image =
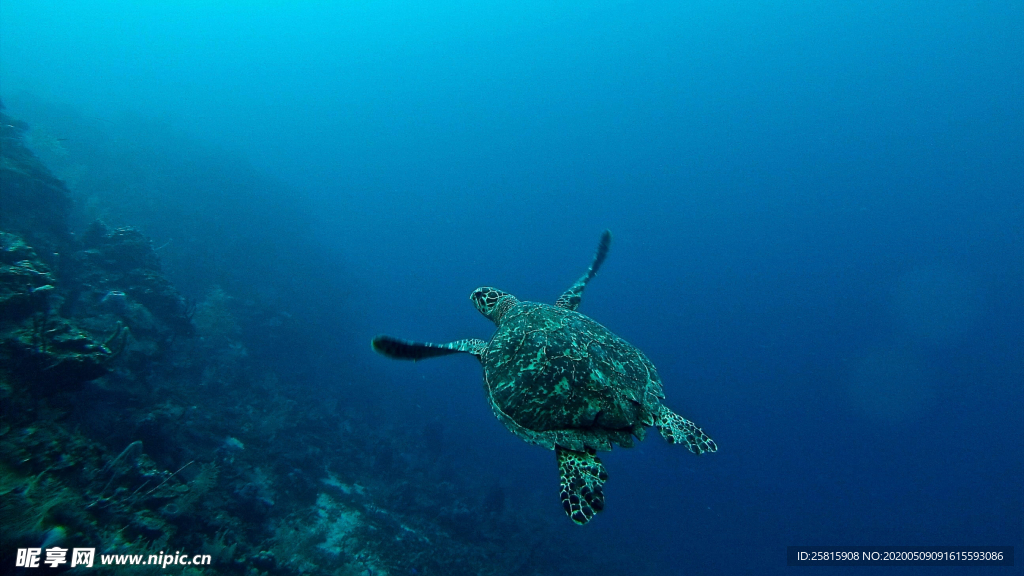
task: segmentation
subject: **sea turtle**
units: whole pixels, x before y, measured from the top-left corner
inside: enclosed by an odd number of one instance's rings
[[[654,366],[642,352],[598,323],[577,311],[585,285],[595,276],[610,247],[611,233],[605,230],[588,271],[552,305],[524,301],[493,287],[480,287],[469,296],[478,310],[498,326],[490,341],[467,339],[441,344],[414,342],[381,335],[372,340],[373,349],[390,358],[416,360],[458,353],[472,353],[483,365],[486,394],[495,415],[508,429],[526,441],[554,450],[560,470],[562,507],[573,522],[583,525],[604,508],[603,485],[608,475],[596,452],[611,449],[613,443],[631,448],[634,436],[641,441],[648,426],[655,426],[669,443],[683,443],[695,454],[717,451],[715,443],[696,425],[662,405],[663,386]]]

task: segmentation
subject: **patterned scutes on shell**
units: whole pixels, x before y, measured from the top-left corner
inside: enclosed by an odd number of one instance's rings
[[[653,365],[640,351],[593,320],[577,312],[539,303],[521,302],[506,314],[491,341],[483,358],[485,384],[494,413],[511,431],[527,441],[553,449],[555,445],[579,451],[589,448],[609,451],[613,442],[625,447],[633,446],[632,435],[642,440],[646,426],[652,425],[663,397],[662,385]]]

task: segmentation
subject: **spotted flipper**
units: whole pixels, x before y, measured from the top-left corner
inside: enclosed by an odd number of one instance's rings
[[[602,233],[597,251],[591,264],[586,273],[564,293],[559,297],[555,304],[556,307],[572,310],[576,310],[581,301],[583,291],[589,281],[595,276],[606,257],[610,248],[611,236],[610,231],[606,230]]]
[[[697,455],[707,452],[717,452],[717,445],[703,431],[692,422],[673,412],[666,407],[662,406],[661,411],[656,418],[654,424],[659,430],[662,436],[671,444],[685,443],[690,451]]]
[[[426,343],[414,342],[381,335],[376,337],[372,341],[372,346],[374,350],[390,358],[416,361],[428,358],[459,353],[468,353],[480,358],[487,347],[485,341],[477,339],[465,339],[443,344]]]
[[[604,509],[603,483],[609,478],[605,468],[593,449],[588,449],[584,452],[570,450],[556,446],[556,454],[560,475],[560,494],[564,510],[573,522],[580,525],[588,523],[594,515]]]

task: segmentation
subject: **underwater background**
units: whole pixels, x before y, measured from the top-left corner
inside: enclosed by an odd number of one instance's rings
[[[1024,5],[1017,1],[951,2],[222,2],[4,2],[0,5],[0,97],[4,103],[0,171],[0,566],[13,571],[15,549],[47,544],[126,554],[176,550],[213,555],[212,567],[181,569],[184,574],[468,575],[777,574],[806,570],[786,567],[787,545],[979,545],[1024,547]],[[467,301],[476,286],[497,286],[525,300],[551,303],[586,270],[602,229],[614,234],[609,256],[578,309],[646,352],[661,373],[669,406],[704,428],[720,450],[697,457],[653,434],[635,447],[600,454],[609,471],[605,510],[584,528],[573,525],[561,511],[554,455],[505,431],[486,404],[479,363],[465,355],[404,364],[376,355],[368,344],[377,333],[438,342],[491,336],[495,327]],[[1013,568],[949,568],[957,573],[1023,573],[1020,557]],[[874,568],[901,574],[933,573],[923,568]]]

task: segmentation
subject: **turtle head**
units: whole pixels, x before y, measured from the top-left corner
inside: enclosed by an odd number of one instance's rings
[[[473,291],[470,297],[478,311],[497,325],[506,312],[518,302],[516,298],[510,294],[492,287],[480,287]]]

